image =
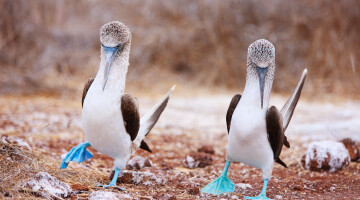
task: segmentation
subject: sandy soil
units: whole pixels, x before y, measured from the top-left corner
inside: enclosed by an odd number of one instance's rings
[[[98,190],[111,191],[128,195],[132,198],[147,199],[240,199],[246,196],[254,196],[260,192],[262,185],[261,171],[240,163],[231,164],[228,174],[230,179],[237,185],[234,193],[217,196],[200,194],[198,190],[219,176],[224,166],[227,141],[227,136],[225,122],[225,114],[232,95],[227,94],[189,98],[179,96],[175,93],[159,121],[147,138],[147,142],[152,150],[153,154],[140,150],[135,154],[147,157],[153,162],[154,166],[137,170],[143,174],[152,173],[152,178],[144,178],[136,183],[126,178],[120,178],[120,186],[127,191],[120,191],[113,189],[102,189],[95,186],[99,184],[106,184],[110,182],[109,175],[113,169],[113,159],[101,154],[90,148],[94,155],[92,159],[81,164],[71,163],[71,167],[65,170],[69,173],[73,170],[88,172],[97,172],[92,182],[76,182],[76,176],[83,176],[74,173],[74,182],[71,177],[63,178],[60,170],[52,171],[48,173],[68,183],[75,191],[71,199],[86,199],[91,192]],[[360,103],[356,102],[336,103],[337,104],[300,101],[286,134],[291,145],[291,149],[283,149],[281,158],[290,167],[286,169],[275,163],[273,175],[268,187],[268,197],[275,199],[360,199],[360,163],[353,162],[346,168],[335,173],[325,172],[311,172],[302,168],[300,161],[309,142],[324,140],[339,140],[348,136],[360,142]],[[62,155],[79,143],[84,141],[81,125],[81,109],[80,98],[76,99],[40,97],[0,97],[0,135],[11,141],[20,138],[29,145],[31,151],[39,153],[46,158],[56,160],[54,165],[59,165]],[[215,154],[207,154],[212,160],[212,164],[203,168],[190,169],[183,167],[183,159],[191,153],[197,152],[202,145],[209,145],[215,150]],[[142,115],[155,104],[157,99],[152,97],[139,97],[140,108]],[[273,95],[271,103],[279,107],[285,102],[285,98]],[[21,179],[14,187],[19,187],[23,183]],[[23,149],[29,149],[24,142]]]

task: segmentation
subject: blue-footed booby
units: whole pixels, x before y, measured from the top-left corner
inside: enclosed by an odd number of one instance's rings
[[[82,100],[82,123],[83,129],[87,142],[82,143],[72,149],[63,160],[60,167],[65,169],[70,161],[81,162],[91,158],[92,154],[85,149],[90,145],[96,150],[108,156],[114,158],[115,172],[113,179],[109,185],[102,185],[103,187],[116,186],[116,181],[121,170],[125,168],[127,162],[130,157],[137,149],[141,148],[147,151],[151,152],[150,148],[143,140],[156,123],[167,104],[171,94],[175,87],[174,85],[169,91],[145,116],[140,119],[138,104],[137,99],[130,94],[124,93],[126,76],[128,70],[131,39],[131,34],[129,28],[122,23],[117,21],[113,21],[102,26],[100,30],[101,54],[101,59],[100,66],[95,79],[89,79],[84,86]]]
[[[254,167],[261,169],[263,178],[263,188],[260,194],[255,197],[245,197],[245,199],[267,199],[266,194],[267,184],[271,177],[274,161],[287,168],[285,163],[279,158],[283,145],[291,147],[284,133],[289,123],[300,96],[307,72],[307,69],[304,70],[301,78],[291,96],[280,111],[274,106],[269,107],[270,94],[274,77],[275,67],[275,48],[270,42],[264,39],[260,39],[251,44],[248,49],[247,62],[247,70],[246,83],[243,95],[238,94],[233,97],[229,106],[226,117],[227,129],[229,135],[225,167],[220,177],[206,186],[200,191],[203,193],[218,194],[234,192],[234,184],[227,176],[227,171],[231,162],[241,162]]]

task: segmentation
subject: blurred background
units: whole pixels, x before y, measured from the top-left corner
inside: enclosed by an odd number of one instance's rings
[[[103,24],[113,20],[119,20],[129,26],[133,36],[129,71],[127,79],[128,83],[147,90],[155,84],[160,87],[164,82],[167,90],[172,82],[185,88],[217,88],[242,91],[245,84],[247,47],[254,41],[261,38],[269,39],[276,46],[276,74],[273,88],[276,93],[289,94],[295,86],[304,68],[309,70],[304,95],[313,98],[324,96],[336,97],[344,95],[348,99],[360,99],[360,1],[356,0],[328,1],[324,0],[314,1],[310,0],[298,1],[274,0],[263,1],[255,0],[176,0],[169,1],[145,0],[124,0],[120,1],[80,0],[75,1],[65,0],[52,1],[44,0],[0,0],[0,94],[40,94],[63,95],[80,94],[87,78],[95,76],[99,63],[100,55],[99,29]]]

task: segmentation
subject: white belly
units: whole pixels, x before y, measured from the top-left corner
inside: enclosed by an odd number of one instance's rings
[[[111,157],[116,159],[127,160],[130,155],[130,151],[132,143],[130,137],[125,129],[121,112],[121,94],[116,94],[108,90],[102,91],[103,88],[94,86],[95,80],[92,86],[87,93],[82,112],[82,124],[86,139],[91,145],[94,148],[98,151]]]
[[[263,170],[267,170],[273,166],[273,154],[268,138],[266,128],[265,115],[265,111],[259,108],[255,108],[248,105],[241,105],[240,101],[232,117],[231,127],[228,139],[227,158],[228,161],[237,162],[241,162],[246,164]]]

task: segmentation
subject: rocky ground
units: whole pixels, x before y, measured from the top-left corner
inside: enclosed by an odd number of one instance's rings
[[[262,185],[261,171],[240,163],[231,164],[228,175],[235,184],[235,193],[217,196],[201,194],[200,189],[219,176],[224,166],[227,141],[225,114],[232,95],[224,94],[215,96],[179,97],[175,93],[158,123],[147,137],[147,142],[154,153],[139,150],[136,155],[149,158],[153,166],[140,169],[125,170],[118,185],[126,190],[96,188],[96,184],[109,184],[109,175],[113,169],[113,159],[99,153],[95,149],[89,148],[94,155],[92,159],[81,164],[71,163],[67,169],[63,170],[58,169],[62,156],[79,143],[84,141],[81,125],[81,110],[80,97],[75,99],[47,97],[22,97],[6,96],[0,97],[0,132],[3,146],[0,150],[1,165],[0,196],[11,198],[37,197],[44,196],[44,193],[34,192],[34,188],[26,189],[25,183],[33,178],[38,171],[47,172],[52,176],[69,185],[73,192],[61,197],[73,199],[119,198],[124,199],[241,199],[245,196],[254,196],[260,192]],[[323,103],[300,101],[286,134],[291,145],[290,149],[284,148],[280,158],[290,167],[286,169],[275,163],[273,175],[268,187],[268,197],[275,199],[360,199],[360,162],[351,162],[349,166],[337,172],[312,172],[302,168],[301,159],[311,141],[338,140],[348,137],[360,142],[360,102]],[[142,115],[156,103],[157,97],[138,97]],[[279,106],[287,99],[273,95],[272,104]],[[62,198],[53,194],[47,194],[46,198]]]

